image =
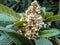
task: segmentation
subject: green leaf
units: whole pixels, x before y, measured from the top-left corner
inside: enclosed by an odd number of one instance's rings
[[[19,42],[20,42],[24,45],[32,45],[29,39],[28,40],[25,36],[17,34],[18,33],[11,32],[6,32],[8,36],[9,34],[9,36],[14,42],[19,43],[17,41],[19,40]],[[16,41],[14,40],[18,40]]]
[[[17,45],[22,45],[22,43],[17,39],[12,36],[10,36],[8,35],[13,42]]]
[[[42,9],[40,10],[42,15],[41,15],[44,19],[45,17],[45,11]]]
[[[10,22],[12,23],[17,22],[15,20],[10,17],[3,14],[0,14],[0,22]]]
[[[4,32],[0,31],[0,45],[6,45],[10,44],[11,40]]]
[[[4,38],[4,39],[0,41],[0,45],[9,45],[11,41],[9,38]]]
[[[13,24],[15,26],[22,26],[27,23],[25,22],[27,21],[19,21]]]
[[[45,18],[47,19],[48,18],[52,16],[53,16],[53,12],[46,12]]]
[[[46,23],[54,21],[60,20],[60,15],[54,15],[56,16],[52,16],[44,20],[45,24]]]
[[[56,29],[50,29],[52,30],[47,30],[41,31],[40,36],[41,37],[50,37],[60,34],[60,32]]]
[[[22,45],[22,43],[17,39],[12,36],[10,36],[10,39],[17,45]]]
[[[20,19],[20,15],[19,15],[14,11],[6,6],[5,6],[1,4],[0,5],[0,13],[6,14],[6,15],[10,16],[16,20],[19,20]]]
[[[38,39],[34,39],[34,40],[36,44],[37,45],[53,45],[53,43],[47,39],[43,38],[39,38],[41,39],[36,40]]]
[[[12,32],[15,32],[15,30],[10,29],[0,26],[0,31]]]

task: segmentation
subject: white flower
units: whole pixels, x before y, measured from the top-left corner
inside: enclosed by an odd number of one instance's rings
[[[43,24],[45,27],[43,20],[43,18],[40,13],[41,8],[38,4],[37,1],[35,1],[31,3],[31,7],[30,5],[26,11],[24,11],[26,12],[21,14],[21,18],[20,21],[27,21],[27,24],[23,24],[24,26],[25,33],[24,34],[27,38],[31,39],[34,38],[39,37],[39,32],[42,27]]]

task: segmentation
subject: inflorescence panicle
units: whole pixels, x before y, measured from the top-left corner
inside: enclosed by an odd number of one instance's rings
[[[43,25],[44,25],[43,18],[41,15],[42,15],[41,12],[41,8],[38,4],[37,1],[35,1],[31,3],[31,7],[30,5],[26,11],[24,11],[26,12],[21,14],[21,18],[20,21],[27,21],[26,25],[25,23],[24,26],[24,33],[23,33],[26,37],[30,39],[37,38],[39,37],[39,32]],[[18,32],[19,32],[19,31],[18,30]]]

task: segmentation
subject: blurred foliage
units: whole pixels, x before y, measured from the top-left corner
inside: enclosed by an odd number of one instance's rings
[[[56,27],[60,29],[60,20],[58,21],[56,21]],[[60,14],[60,0],[59,1],[59,7],[58,14]]]
[[[24,12],[24,10],[26,10],[30,4],[31,4],[32,0],[15,0],[11,1],[9,0],[4,4],[7,6],[11,8],[17,12]],[[7,5],[7,3],[8,3],[8,4]],[[22,10],[21,11],[21,9],[22,9]]]
[[[2,4],[6,3],[7,0],[0,0],[1,5]]]

